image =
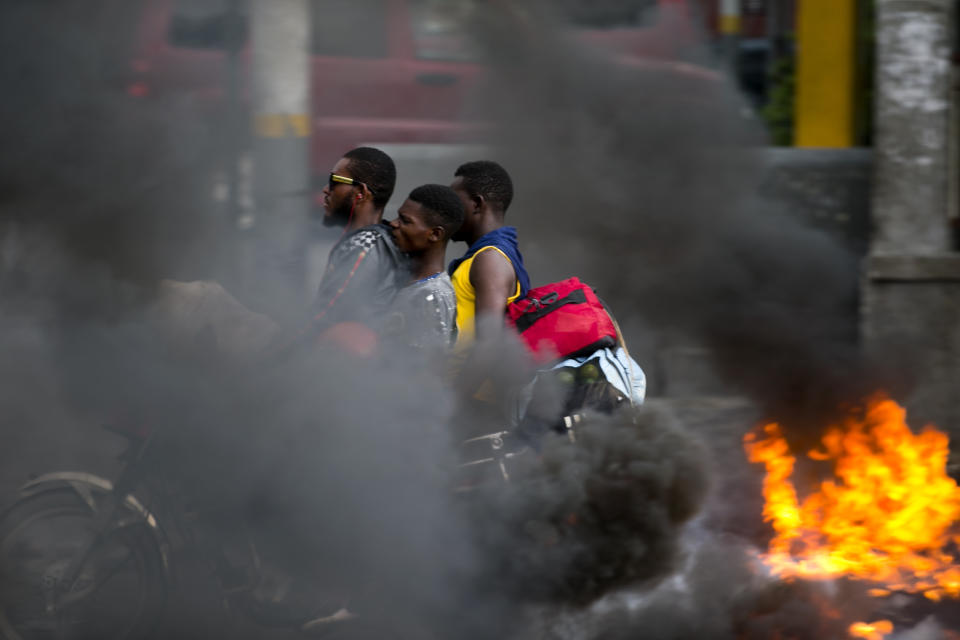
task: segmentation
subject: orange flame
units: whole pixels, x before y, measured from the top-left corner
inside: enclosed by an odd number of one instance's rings
[[[818,489],[800,503],[790,478],[796,461],[776,422],[762,426],[762,432],[745,435],[744,445],[750,461],[766,465],[764,518],[771,523],[776,534],[762,560],[779,576],[826,579],[844,576],[878,583],[871,593],[878,596],[894,591],[921,593],[932,600],[960,596],[960,567],[954,566],[954,556],[946,550],[950,542],[960,543],[960,536],[950,529],[960,517],[960,488],[946,473],[949,437],[929,425],[919,434],[912,433],[905,420],[905,410],[881,393],[869,400],[864,413],[829,428],[819,448],[807,454],[812,459],[832,462],[836,479],[821,482]]]
[[[849,632],[852,637],[859,638],[864,638],[867,640],[881,640],[886,635],[892,632],[893,628],[893,624],[887,620],[882,620],[870,623],[857,622],[850,626]]]

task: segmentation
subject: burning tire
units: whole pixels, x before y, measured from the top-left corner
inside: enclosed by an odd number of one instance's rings
[[[164,604],[165,586],[162,555],[145,523],[125,520],[123,511],[97,540],[94,535],[96,515],[93,496],[82,496],[73,488],[57,488],[29,496],[14,504],[0,519],[0,637],[9,640],[38,640],[49,638],[116,640],[148,636]],[[88,545],[90,549],[80,567],[79,575],[68,591],[61,584],[70,561]]]

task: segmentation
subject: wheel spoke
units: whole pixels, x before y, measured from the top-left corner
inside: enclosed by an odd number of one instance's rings
[[[73,490],[47,492],[28,497],[15,506],[0,523],[0,565],[4,589],[0,596],[0,637],[27,640],[133,639],[141,637],[159,613],[163,600],[163,564],[149,529],[132,518],[118,521],[118,525],[103,528],[83,498]],[[69,585],[70,569],[76,569],[76,579]]]
[[[128,548],[124,548],[125,553],[123,557],[120,561],[115,563],[107,570],[102,572],[96,571],[92,583],[79,590],[67,592],[59,601],[59,607],[68,607],[87,598],[89,595],[94,594],[115,575],[133,559],[133,555]]]

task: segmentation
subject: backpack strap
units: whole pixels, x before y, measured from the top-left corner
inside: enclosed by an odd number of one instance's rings
[[[581,304],[586,302],[586,295],[582,289],[576,289],[563,298],[559,298],[555,292],[548,295],[541,299],[526,298],[530,303],[525,312],[515,320],[515,325],[518,332],[522,333],[528,329],[538,320],[559,308],[568,304]]]

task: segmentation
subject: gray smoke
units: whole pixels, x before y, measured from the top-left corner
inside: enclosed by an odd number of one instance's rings
[[[163,279],[217,278],[228,273],[237,244],[203,194],[216,151],[211,130],[175,98],[131,106],[116,76],[123,44],[100,36],[132,33],[131,2],[11,2],[0,7],[0,85],[6,89],[0,111],[0,196],[2,401],[7,467],[37,471],[93,461],[108,474],[116,443],[104,441],[95,427],[104,416],[164,430],[153,463],[176,483],[175,497],[222,510],[208,525],[223,547],[241,546],[247,529],[267,558],[304,584],[321,577],[322,588],[303,597],[353,596],[368,605],[365,636],[482,638],[524,636],[523,615],[530,605],[581,612],[612,591],[628,587],[646,594],[691,560],[678,532],[698,511],[707,488],[705,451],[669,413],[648,410],[587,419],[574,446],[557,440],[519,459],[511,485],[454,494],[458,443],[448,424],[457,407],[435,370],[404,359],[368,366],[331,351],[273,368],[241,366],[226,357],[215,329],[171,337],[154,315],[163,302]],[[510,217],[519,227],[536,284],[575,274],[596,286],[622,319],[701,338],[715,350],[722,372],[766,409],[819,410],[832,405],[847,373],[857,369],[843,317],[855,289],[850,259],[835,243],[776,212],[751,207],[756,163],[744,150],[763,142],[756,124],[743,119],[737,93],[721,78],[688,66],[618,63],[557,39],[550,22],[531,7],[523,20],[494,13],[478,30],[494,64],[487,98],[474,102],[475,115],[500,124],[498,155],[514,176],[520,199]],[[654,596],[638,613],[588,620],[578,638],[681,637],[738,630],[735,598],[718,595],[751,574],[740,559],[706,547],[694,564],[695,616],[678,616],[667,597]],[[216,597],[194,598],[192,617],[172,622],[167,637],[239,637],[215,625]],[[30,429],[43,429],[45,443],[20,446]]]
[[[721,535],[701,527],[698,521],[687,527],[680,544],[684,549],[684,561],[670,578],[644,590],[626,589],[604,597],[586,609],[558,608],[536,612],[528,617],[528,636],[552,640],[653,638],[659,640],[676,640],[692,637],[763,640],[775,638],[844,640],[851,637],[849,630],[854,622],[892,621],[894,626],[893,638],[952,638],[950,606],[939,607],[902,594],[885,601],[867,596],[865,585],[844,580],[816,582],[780,580],[768,575],[756,555],[757,549],[739,538]]]
[[[935,618],[930,618],[926,619],[915,627],[909,630],[894,634],[893,640],[942,640],[948,637]]]
[[[239,367],[222,352],[223,335],[195,326],[183,336],[170,329],[167,279],[213,278],[228,270],[234,242],[202,193],[211,168],[210,130],[175,98],[132,104],[116,74],[124,67],[123,46],[104,36],[134,31],[121,2],[58,4],[16,3],[4,5],[0,85],[9,88],[0,133],[6,151],[0,160],[3,248],[3,403],[8,498],[26,474],[66,468],[113,474],[120,444],[96,428],[103,421],[151,427],[160,434],[146,464],[170,483],[175,500],[213,513],[203,530],[228,551],[237,549],[250,534],[266,560],[293,578],[308,600],[352,596],[367,618],[360,635],[383,638],[384,626],[418,636],[494,638],[515,631],[518,608],[530,601],[587,601],[618,585],[660,579],[676,562],[675,530],[694,513],[705,483],[697,447],[666,417],[623,415],[584,427],[581,449],[550,445],[540,464],[531,452],[522,464],[519,485],[460,496],[451,492],[457,459],[448,423],[454,407],[434,370],[406,361],[369,368],[333,352],[275,367]],[[167,622],[163,632],[179,637],[236,636],[218,612],[212,582],[199,559],[172,604],[187,615]]]
[[[679,340],[709,347],[717,371],[732,391],[750,398],[764,417],[784,422],[788,437],[800,448],[812,443],[838,411],[874,390],[900,383],[885,367],[866,362],[857,345],[857,257],[834,238],[757,195],[765,169],[761,149],[767,142],[762,127],[719,65],[702,66],[711,59],[702,49],[687,64],[668,61],[634,61],[602,55],[554,29],[553,16],[541,2],[497,4],[478,16],[476,32],[497,70],[473,107],[497,123],[494,155],[513,175],[519,198],[508,213],[508,223],[517,224],[534,285],[576,274],[596,288],[642,348]],[[570,633],[543,637],[631,638],[740,637],[844,637],[853,612],[869,613],[871,607],[847,602],[842,620],[827,616],[833,597],[808,584],[751,586],[748,562],[725,547],[709,546],[696,559],[682,597],[666,588],[636,610],[618,608],[606,617],[578,611]],[[751,505],[726,504],[720,510],[758,518]],[[728,470],[744,463],[735,449],[719,466]],[[624,550],[642,527],[635,526],[613,546]],[[590,567],[602,570],[605,559],[594,557]],[[589,597],[605,592],[584,590]],[[661,567],[661,576],[676,568]]]
[[[519,226],[536,284],[576,274],[596,288],[628,327],[635,325],[638,345],[675,340],[710,347],[718,373],[733,390],[753,398],[771,418],[790,421],[793,434],[818,430],[839,404],[856,400],[879,384],[879,374],[867,376],[856,346],[857,259],[826,233],[812,229],[773,202],[760,200],[757,193],[764,170],[760,150],[767,140],[763,128],[720,67],[661,60],[639,62],[605,56],[557,35],[541,5],[533,2],[483,16],[478,29],[499,69],[483,95],[485,106],[498,122],[497,154],[515,177],[519,199],[508,217]],[[691,54],[693,62],[710,62],[706,49]]]
[[[4,123],[0,135],[5,152],[0,160],[0,203],[4,224],[15,222],[43,231],[57,242],[63,265],[67,258],[100,267],[118,279],[150,284],[160,274],[184,276],[209,275],[212,266],[208,258],[216,254],[209,213],[203,210],[200,188],[204,177],[202,147],[208,132],[184,106],[172,99],[138,102],[124,92],[130,56],[125,41],[135,30],[133,3],[110,2],[4,3],[2,31],[4,54],[0,69],[5,97],[0,108]]]

